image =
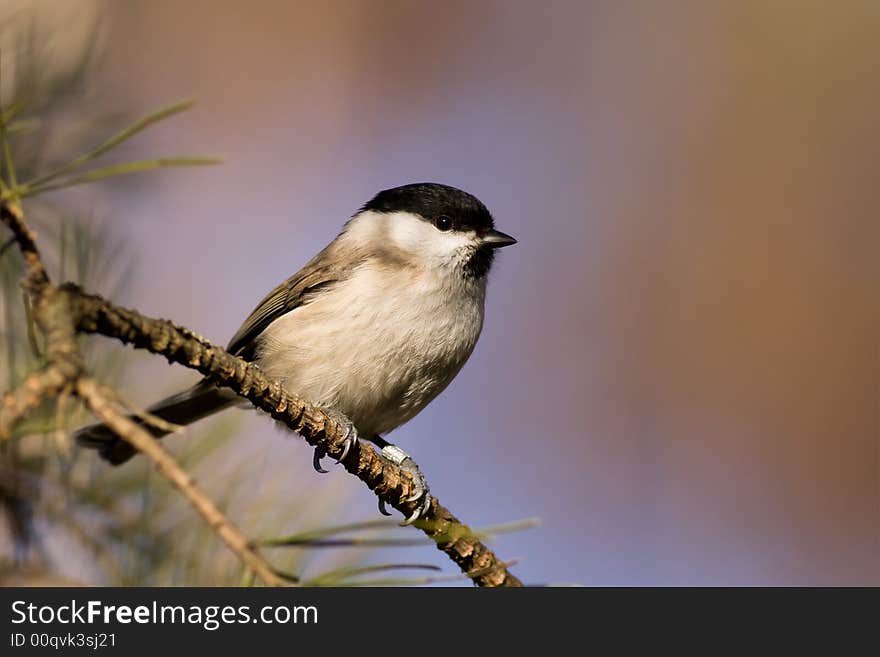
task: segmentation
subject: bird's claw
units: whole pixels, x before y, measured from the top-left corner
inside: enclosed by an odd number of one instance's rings
[[[359,439],[357,431],[352,422],[347,420],[341,423],[345,426],[343,438],[343,451],[341,455],[337,460],[337,464],[342,462],[348,454],[351,448],[357,444]]]
[[[318,473],[325,474],[329,472],[321,467],[321,460],[326,454],[326,450],[321,447],[316,447],[313,456],[313,467]]]
[[[402,501],[407,502],[420,502],[416,508],[400,525],[404,526],[409,525],[425,515],[431,506],[431,498],[428,485],[418,466],[408,454],[395,445],[389,444],[382,448],[381,454],[383,458],[393,463],[411,476],[414,484],[414,492]],[[385,515],[389,515],[385,508],[384,502],[380,499],[379,510]]]
[[[342,443],[342,454],[336,461],[337,464],[342,462],[348,454],[351,448],[357,444],[359,439],[356,428],[350,420],[340,413],[331,409],[324,409],[324,413],[340,426],[344,427]],[[321,467],[321,459],[327,455],[326,449],[319,447],[315,449],[313,459],[313,466],[316,471],[323,474],[329,472]]]
[[[420,518],[425,516],[430,508],[432,499],[427,490],[424,494],[424,501],[410,516],[400,523],[401,526],[408,526]]]

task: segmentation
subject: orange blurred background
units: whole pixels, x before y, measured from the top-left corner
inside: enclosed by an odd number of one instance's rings
[[[854,1],[691,2],[226,2],[153,0],[98,5],[106,51],[99,84],[141,115],[178,97],[197,96],[198,108],[138,140],[139,154],[206,153],[226,156],[224,167],[163,173],[111,192],[109,215],[137,248],[136,282],[119,302],[155,316],[168,316],[223,344],[259,299],[335,236],[345,219],[378,189],[429,179],[465,188],[481,198],[519,245],[502,253],[491,280],[484,334],[470,362],[447,392],[392,438],[418,460],[440,500],[476,526],[535,515],[544,521],[540,528],[502,537],[494,545],[503,558],[524,557],[514,571],[531,583],[660,584],[880,585],[880,217],[878,213],[880,4]],[[321,478],[309,471],[309,454],[252,413],[243,424],[238,459],[266,459],[265,472],[287,468],[307,495],[345,487],[351,517],[373,517],[374,497],[340,471]],[[169,392],[172,369],[145,358],[143,379],[131,384],[143,402]]]

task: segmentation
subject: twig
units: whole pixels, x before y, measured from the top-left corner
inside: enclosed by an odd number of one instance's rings
[[[30,374],[17,390],[5,394],[0,405],[0,440],[9,438],[19,422],[45,399],[54,397],[74,382],[82,372],[83,366],[82,358],[75,340],[75,334],[68,295],[60,293],[46,283],[40,286],[36,294],[35,317],[46,338],[47,349],[46,354],[48,363],[42,370]]]
[[[77,391],[94,413],[116,433],[152,461],[161,474],[174,484],[230,548],[265,584],[272,586],[283,586],[288,584],[258,553],[249,546],[249,540],[216,506],[191,476],[178,464],[167,450],[151,435],[114,408],[112,390],[98,385],[93,379],[82,377],[77,384]]]
[[[181,431],[184,426],[169,422],[159,417],[140,407],[125,396],[121,392],[115,391],[115,400],[131,414],[136,416],[146,424],[168,433],[175,433]]]
[[[14,202],[9,201],[0,204],[0,218],[11,230],[25,261],[26,275],[24,286],[31,293],[37,292],[41,287],[48,284],[49,279],[42,262],[36,243],[36,236],[25,223],[20,205]]]
[[[0,404],[0,440],[10,438],[16,426],[34,409],[45,399],[52,397],[63,389],[68,383],[66,377],[56,368],[50,366],[39,372],[31,373],[15,391],[5,393]]]

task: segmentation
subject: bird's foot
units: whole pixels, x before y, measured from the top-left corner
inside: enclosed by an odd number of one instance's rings
[[[414,493],[403,501],[410,502],[419,502],[414,512],[400,524],[405,525],[411,524],[427,513],[431,503],[431,498],[427,481],[418,466],[410,456],[396,445],[386,443],[381,449],[381,458],[394,464],[412,477],[414,484]],[[379,499],[379,511],[384,515],[392,515],[386,510],[384,501]]]
[[[357,444],[359,440],[357,430],[353,423],[345,416],[341,413],[332,409],[322,409],[325,414],[332,419],[335,423],[343,428],[343,450],[341,456],[337,459],[337,463],[341,463],[346,457],[353,446]],[[326,450],[322,447],[316,447],[313,458],[313,466],[316,471],[320,473],[326,473],[329,472],[321,467],[321,459],[327,455]]]

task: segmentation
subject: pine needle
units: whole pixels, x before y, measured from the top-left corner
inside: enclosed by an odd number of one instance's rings
[[[41,188],[48,182],[66,174],[96,159],[116,147],[127,141],[150,126],[169,117],[190,109],[196,102],[192,99],[187,99],[161,109],[143,118],[111,137],[94,149],[82,155],[53,171],[26,182],[24,186],[29,189]]]
[[[38,186],[28,183],[22,186],[22,196],[30,195],[93,182],[113,177],[148,171],[161,168],[214,165],[222,163],[222,159],[206,157],[176,157],[172,158],[161,158],[135,161],[127,163],[94,169],[86,173],[68,178],[52,183],[42,184]]]

